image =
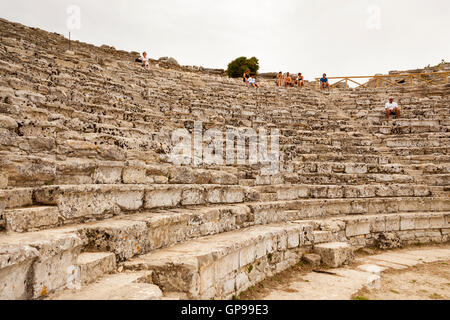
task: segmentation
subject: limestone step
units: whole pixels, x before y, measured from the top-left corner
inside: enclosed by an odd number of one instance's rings
[[[142,209],[152,209],[176,207],[195,205],[239,203],[258,199],[258,194],[247,187],[239,186],[213,185],[136,185],[71,185],[40,187],[32,190],[33,200],[36,204],[54,205],[58,206],[60,217],[64,223],[79,221],[85,219],[102,219],[123,213],[135,212]]]
[[[385,245],[386,237],[394,236],[399,244],[416,242],[447,242],[450,237],[450,213],[437,213],[390,214],[366,216],[346,216],[325,220],[301,220],[290,223],[255,226],[243,229],[195,239],[170,247],[154,251],[122,263],[126,270],[153,270],[152,281],[165,292],[182,292],[192,299],[227,299],[268,276],[275,274],[298,262],[303,254],[312,248],[320,254],[325,264],[335,268],[353,260],[353,243],[356,248],[378,245]]]
[[[114,274],[106,276],[101,280],[86,286],[84,286],[79,290],[66,290],[60,293],[54,294],[47,298],[49,300],[160,300],[163,296],[161,290],[155,285],[148,283],[151,276],[151,272],[131,272],[129,273]]]
[[[320,244],[326,242],[346,241],[356,248],[361,248],[375,246],[383,249],[390,248],[396,248],[404,244],[411,245],[417,243],[436,243],[447,242],[450,238],[450,212],[416,212],[414,213],[382,214],[361,216],[347,215],[329,218],[309,220],[305,220],[293,221],[296,223],[310,225],[313,229],[314,243]]]
[[[3,214],[6,227],[6,231],[19,232],[28,232],[48,228],[53,228],[59,224],[59,213],[57,207],[49,207],[45,206],[43,207],[34,207],[10,209],[5,210]]]
[[[76,271],[77,258],[82,249],[85,245],[80,237],[70,230],[59,229],[61,230],[50,230],[21,234],[0,234],[0,300],[31,299],[36,299],[44,297],[51,293],[66,287],[73,275],[72,272]]]
[[[116,269],[116,258],[114,254],[109,252],[94,252],[90,253],[86,252],[80,254],[77,259],[77,264],[80,269],[80,284],[84,286],[95,281],[103,276],[112,272]]]
[[[97,251],[109,251],[115,253],[118,261],[124,261],[134,256],[146,253],[160,248],[164,248],[193,238],[225,232],[256,225],[261,225],[301,219],[322,218],[353,214],[364,217],[365,214],[393,214],[405,212],[421,212],[425,210],[439,212],[450,211],[449,203],[445,202],[445,198],[437,198],[425,204],[421,198],[400,198],[402,201],[393,198],[378,201],[373,199],[344,201],[339,199],[333,200],[280,201],[263,204],[246,204],[188,208],[172,210],[160,210],[156,212],[147,212],[78,226],[77,230],[87,242],[89,249]],[[405,200],[405,206],[399,206],[400,202]]]
[[[282,271],[299,262],[303,254],[299,247],[307,243],[305,232],[302,226],[290,225],[272,225],[264,227],[252,227],[245,230],[231,232],[190,241],[167,249],[159,250],[124,263],[125,269],[134,271],[145,270],[153,271],[152,282],[161,288],[162,292],[181,292],[187,294],[190,299],[229,299],[233,296],[271,275]]]

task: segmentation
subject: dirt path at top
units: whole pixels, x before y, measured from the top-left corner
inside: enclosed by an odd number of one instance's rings
[[[376,252],[371,255],[358,253],[355,263],[345,267],[335,269],[323,268],[314,268],[306,264],[301,263],[273,277],[267,279],[241,294],[239,298],[243,300],[347,300],[351,299],[362,300],[372,300],[381,299],[388,300],[411,299],[426,300],[435,299],[450,300],[450,244],[435,245]],[[376,286],[369,290],[365,287],[374,274],[360,268],[368,265],[375,265],[384,269]],[[327,273],[317,273],[318,269]]]

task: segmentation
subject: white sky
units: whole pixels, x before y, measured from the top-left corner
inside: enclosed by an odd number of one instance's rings
[[[303,72],[308,80],[327,72],[328,76],[369,75],[396,70],[422,68],[429,64],[435,65],[443,59],[450,60],[450,1],[444,0],[262,0],[253,1],[233,0],[128,0],[0,0],[0,18],[67,35],[68,5],[78,5],[81,10],[81,29],[72,32],[73,39],[98,45],[106,44],[128,51],[147,51],[153,59],[170,55],[183,65],[198,65],[215,68],[225,68],[232,59],[241,56],[256,56],[260,59],[261,72],[276,72],[280,71]]]

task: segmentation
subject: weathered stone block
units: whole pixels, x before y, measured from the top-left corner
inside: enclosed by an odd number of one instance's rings
[[[146,184],[147,182],[146,168],[139,168],[127,167],[123,169],[122,178],[123,183],[128,184]]]
[[[240,252],[235,252],[231,254],[230,254],[225,257],[218,260],[215,264],[215,278],[216,280],[225,279],[228,277],[227,276],[239,268],[243,264],[240,264]]]
[[[111,167],[101,166],[96,169],[94,173],[93,179],[96,184],[117,184],[121,182],[122,176],[122,167],[116,166],[118,167]]]
[[[371,230],[372,233],[383,232],[387,231],[386,230],[386,217],[378,217],[374,216],[376,217],[371,217],[369,218]]]
[[[26,208],[14,209],[6,210],[4,214],[6,221],[6,226],[7,230],[15,232],[25,232],[41,228],[54,226],[58,225],[59,212],[57,207],[36,207],[34,208]]]
[[[415,215],[413,214],[405,214],[400,216],[400,229],[401,231],[410,230],[414,230],[415,228]]]
[[[386,232],[393,231],[399,231],[400,229],[400,216],[398,215],[393,215],[391,216],[386,216],[386,222],[385,224],[386,228]]]
[[[256,245],[253,245],[249,246],[240,250],[239,253],[239,266],[242,267],[243,267],[254,262],[256,258]]]
[[[321,244],[314,246],[314,252],[320,255],[322,259],[323,263],[330,267],[337,268],[345,264],[352,262],[354,258],[352,247],[347,243],[335,242],[333,243],[329,243]]]
[[[98,253],[84,253],[80,254],[77,258],[77,264],[80,269],[80,281],[83,286],[93,282],[116,269],[116,256],[112,253],[108,253],[100,252]]]
[[[315,245],[316,244],[334,241],[333,240],[333,236],[331,232],[332,231],[313,231],[314,241]]]
[[[214,264],[206,266],[200,269],[200,291],[201,293],[205,293],[211,288],[215,286],[215,268],[216,270],[215,264]],[[214,297],[214,295],[211,297],[210,298]]]
[[[320,255],[316,254],[305,254],[303,257],[304,261],[309,264],[315,267],[320,266],[321,262],[322,259]]]
[[[428,216],[422,216],[418,215],[415,219],[414,224],[414,228],[417,229],[429,229],[430,227],[430,217]]]
[[[430,228],[435,229],[439,229],[444,227],[445,225],[445,219],[443,215],[438,213],[436,213],[430,215]]]
[[[145,193],[145,208],[149,209],[153,208],[164,207],[173,207],[177,206],[181,203],[182,197],[182,190],[178,188],[174,188],[166,187],[168,188],[160,189],[150,190]]]
[[[288,233],[287,241],[287,245],[288,249],[290,249],[295,248],[299,246],[299,239],[300,241],[299,231],[297,230],[290,230],[286,233]]]
[[[236,290],[243,290],[249,287],[250,286],[250,282],[248,277],[246,273],[242,272],[243,273],[239,273],[236,277]]]
[[[355,219],[347,220],[346,231],[346,233],[347,237],[351,237],[361,235],[369,234],[370,232],[370,225],[369,221],[365,220],[361,218],[362,219]]]
[[[117,193],[116,198],[116,202],[119,207],[123,210],[135,211],[136,210],[140,209],[143,205],[144,192],[142,191],[128,191],[130,192],[125,192]]]

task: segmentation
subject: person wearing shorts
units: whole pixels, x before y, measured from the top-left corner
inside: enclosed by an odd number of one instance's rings
[[[299,87],[304,87],[304,76],[303,78],[302,73],[299,73],[297,77],[297,81],[296,79],[295,84]]]
[[[259,86],[256,82],[256,78],[254,75],[253,77],[251,76],[248,81],[248,84],[253,87],[255,88],[259,88]]]
[[[330,88],[327,76],[326,74],[323,74],[323,76],[320,80],[320,89],[327,89],[329,90]]]
[[[289,86],[293,87],[291,86],[293,86],[292,79],[289,72],[287,72],[285,77],[284,80],[284,84],[286,89]]]
[[[386,116],[386,120],[388,120],[389,122],[390,116],[391,115],[395,115],[395,117],[397,120],[400,116],[400,109],[397,103],[395,102],[393,97],[392,96],[386,104],[385,107]]]

